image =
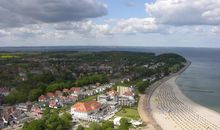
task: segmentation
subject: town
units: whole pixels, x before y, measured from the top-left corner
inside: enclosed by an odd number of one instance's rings
[[[136,129],[145,127],[147,124],[143,122],[138,112],[139,95],[144,94],[149,85],[169,74],[178,71],[184,64],[185,59],[178,55],[174,54],[166,54],[156,55],[152,53],[113,52],[52,52],[50,53],[15,53],[8,53],[6,57],[0,58],[0,62],[2,74],[0,77],[0,92],[0,128],[6,130],[30,130],[34,128],[42,130],[45,129],[53,130],[58,126],[62,129],[70,129],[79,130],[100,127],[100,130],[109,128],[121,130],[128,129]],[[57,120],[55,125],[52,120]]]

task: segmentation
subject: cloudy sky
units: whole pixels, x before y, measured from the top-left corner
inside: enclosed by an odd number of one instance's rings
[[[90,45],[113,46],[155,46],[190,47],[220,47],[220,0],[0,0],[0,46],[58,46],[69,45],[86,46]]]

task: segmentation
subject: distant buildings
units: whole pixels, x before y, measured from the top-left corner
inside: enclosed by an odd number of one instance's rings
[[[10,89],[5,87],[0,87],[0,94],[5,96],[9,95],[10,91]]]
[[[56,92],[49,92],[44,95],[42,95],[38,98],[38,102],[39,106],[43,108],[47,107],[54,108],[58,108],[62,107],[67,104],[71,104],[76,102],[77,101],[81,100],[89,96],[92,96],[96,94],[103,93],[107,88],[111,88],[112,86],[112,84],[106,84],[102,85],[99,83],[95,84],[97,85],[93,85],[81,87],[73,87],[69,89],[65,88],[62,91],[58,90],[54,91]]]
[[[18,103],[20,104],[16,105],[16,109],[19,110],[24,111],[22,112],[26,112],[31,111],[32,105],[33,104],[29,102],[27,103]]]

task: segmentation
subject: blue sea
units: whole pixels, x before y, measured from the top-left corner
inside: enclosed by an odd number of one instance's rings
[[[69,46],[61,46],[59,47],[12,47],[0,48],[0,51],[6,51],[10,52],[21,51],[58,51],[123,51],[146,52],[154,52],[158,54],[163,53],[177,53],[183,56],[192,62],[191,66],[181,75],[177,81],[177,83],[184,94],[192,100],[197,103],[203,105],[212,109],[220,113],[220,49],[200,48],[166,48],[160,47],[162,48],[146,47],[108,47],[94,46],[88,47],[84,46],[75,46],[77,47]]]

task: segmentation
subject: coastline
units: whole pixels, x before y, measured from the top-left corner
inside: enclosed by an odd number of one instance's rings
[[[177,79],[181,73],[185,71],[190,64],[186,65],[182,70],[175,74],[168,77],[167,80],[163,80],[163,82],[154,88],[154,90],[150,96],[149,99],[148,104],[150,108],[148,112],[152,113],[150,118],[153,118],[153,124],[156,124],[155,123],[160,126],[159,129],[169,130],[172,129],[178,130],[185,129],[214,129],[219,130],[220,128],[220,114],[215,111],[208,108],[204,106],[198,104],[194,102],[183,94],[176,82]],[[154,128],[158,129],[158,126]]]
[[[146,90],[146,93],[140,95],[140,99],[138,105],[138,111],[141,118],[147,125],[149,130],[162,130],[161,126],[160,126],[154,118],[152,114],[152,108],[151,110],[150,100],[154,92],[159,86],[173,77],[178,75],[178,76],[184,72],[191,64],[191,62],[189,61],[187,61],[186,65],[180,70],[179,71],[175,73],[165,77],[157,81],[150,86],[148,90]]]

